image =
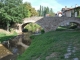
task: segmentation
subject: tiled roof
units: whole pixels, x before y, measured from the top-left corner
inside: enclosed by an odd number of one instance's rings
[[[72,10],[78,8],[80,8],[80,6],[76,6],[78,7],[70,8],[62,8],[63,13],[64,12]]]

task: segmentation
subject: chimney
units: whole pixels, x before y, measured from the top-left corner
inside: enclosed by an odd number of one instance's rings
[[[75,6],[76,7],[78,7],[77,3]]]
[[[65,6],[65,9],[67,9],[67,6]]]

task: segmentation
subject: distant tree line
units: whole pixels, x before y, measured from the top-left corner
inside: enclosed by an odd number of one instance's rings
[[[39,16],[46,16],[48,14],[50,16],[54,16],[54,14],[53,9],[48,7],[44,7],[40,5],[40,9],[38,10]]]

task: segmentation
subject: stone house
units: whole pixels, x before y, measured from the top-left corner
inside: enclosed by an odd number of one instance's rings
[[[70,8],[66,8],[68,7],[62,8],[62,9],[61,12],[62,10],[62,15],[66,17],[76,17],[80,16],[80,6],[76,6],[78,7]]]

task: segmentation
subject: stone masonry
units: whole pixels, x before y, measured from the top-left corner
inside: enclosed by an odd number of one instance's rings
[[[51,30],[55,31],[57,27],[63,24],[65,24],[69,22],[74,22],[80,24],[80,18],[74,17],[30,17],[32,18],[27,18],[23,19],[23,23],[20,25],[21,29],[23,29],[25,25],[31,22],[36,23],[41,26],[44,30],[46,32],[53,31]]]

